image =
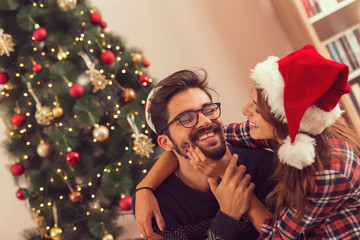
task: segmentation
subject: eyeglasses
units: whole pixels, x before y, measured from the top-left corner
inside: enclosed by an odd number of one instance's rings
[[[178,120],[179,120],[182,125],[186,128],[191,128],[197,125],[199,118],[199,114],[197,113],[201,112],[206,117],[211,120],[215,120],[219,118],[221,114],[220,102],[216,103],[209,103],[204,105],[203,108],[196,110],[191,110],[183,112],[178,115],[172,120],[169,123],[164,129],[164,131],[168,128],[169,128],[171,124]]]

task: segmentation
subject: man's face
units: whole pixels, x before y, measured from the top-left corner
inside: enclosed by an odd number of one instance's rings
[[[188,144],[197,146],[208,158],[215,159],[219,159],[223,157],[226,151],[226,145],[222,129],[223,124],[221,119],[211,120],[204,116],[202,112],[198,112],[198,117],[199,117],[197,125],[191,128],[187,128],[183,127],[179,120],[170,125],[169,129],[170,135],[169,137],[176,152],[187,159],[186,151],[184,150]],[[187,90],[179,93],[172,97],[168,104],[169,118],[168,123],[179,114],[189,110],[197,110],[202,108],[206,104],[211,103],[211,101],[205,92],[198,88],[191,88]]]

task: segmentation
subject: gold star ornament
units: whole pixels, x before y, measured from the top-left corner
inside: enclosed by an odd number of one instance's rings
[[[12,48],[16,45],[13,41],[13,39],[11,35],[10,34],[6,34],[4,33],[4,29],[0,28],[0,56],[2,56],[5,54],[7,55],[5,56],[10,56],[10,52],[13,52],[14,50],[14,48]]]

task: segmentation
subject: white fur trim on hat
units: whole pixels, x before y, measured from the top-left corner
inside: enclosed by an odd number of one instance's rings
[[[292,144],[289,136],[284,140],[278,151],[279,160],[283,163],[291,166],[296,168],[300,170],[312,164],[315,160],[315,139],[306,134],[298,133],[295,138],[294,144],[293,142]]]
[[[283,78],[279,70],[278,62],[279,58],[274,56],[270,56],[263,62],[257,64],[251,71],[250,77],[255,81],[257,88],[263,89],[263,96],[269,105],[271,110],[275,115],[279,119],[285,123],[286,123],[285,111],[284,106],[284,87],[285,83]]]
[[[300,123],[300,125],[299,130],[302,131],[310,133],[314,135],[318,135],[322,133],[325,129],[326,128],[331,125],[341,116],[344,111],[340,109],[339,103],[332,111],[328,112],[325,111],[319,108],[314,106],[314,105],[309,107],[305,112]]]
[[[153,96],[155,89],[154,87],[150,92],[147,98],[146,104],[145,115],[146,120],[147,124],[151,129],[153,131],[156,133],[156,131],[154,125],[151,120],[151,116],[150,118],[148,110],[149,108],[151,103],[150,98]]]

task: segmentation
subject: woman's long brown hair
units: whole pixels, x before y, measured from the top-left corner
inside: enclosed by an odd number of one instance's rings
[[[316,172],[320,171],[330,164],[332,153],[336,152],[339,160],[343,160],[346,158],[339,151],[334,149],[329,142],[329,139],[336,138],[343,142],[346,142],[352,146],[357,154],[360,155],[360,144],[359,137],[355,131],[341,121],[337,121],[326,129],[319,135],[315,137],[316,142],[315,151],[315,162],[311,165],[300,170],[280,162],[277,154],[275,157],[275,169],[273,177],[277,184],[271,193],[267,197],[266,202],[270,210],[273,211],[274,216],[279,215],[280,211],[286,207],[297,211],[298,220],[301,219],[306,211],[307,198],[312,194],[314,186],[314,177]],[[274,134],[277,139],[285,139],[288,135],[288,131],[287,124],[283,123],[275,117],[263,96],[261,89],[257,89],[257,98],[258,111],[264,119],[274,127]],[[280,145],[277,141],[274,145],[274,150],[276,154]]]

